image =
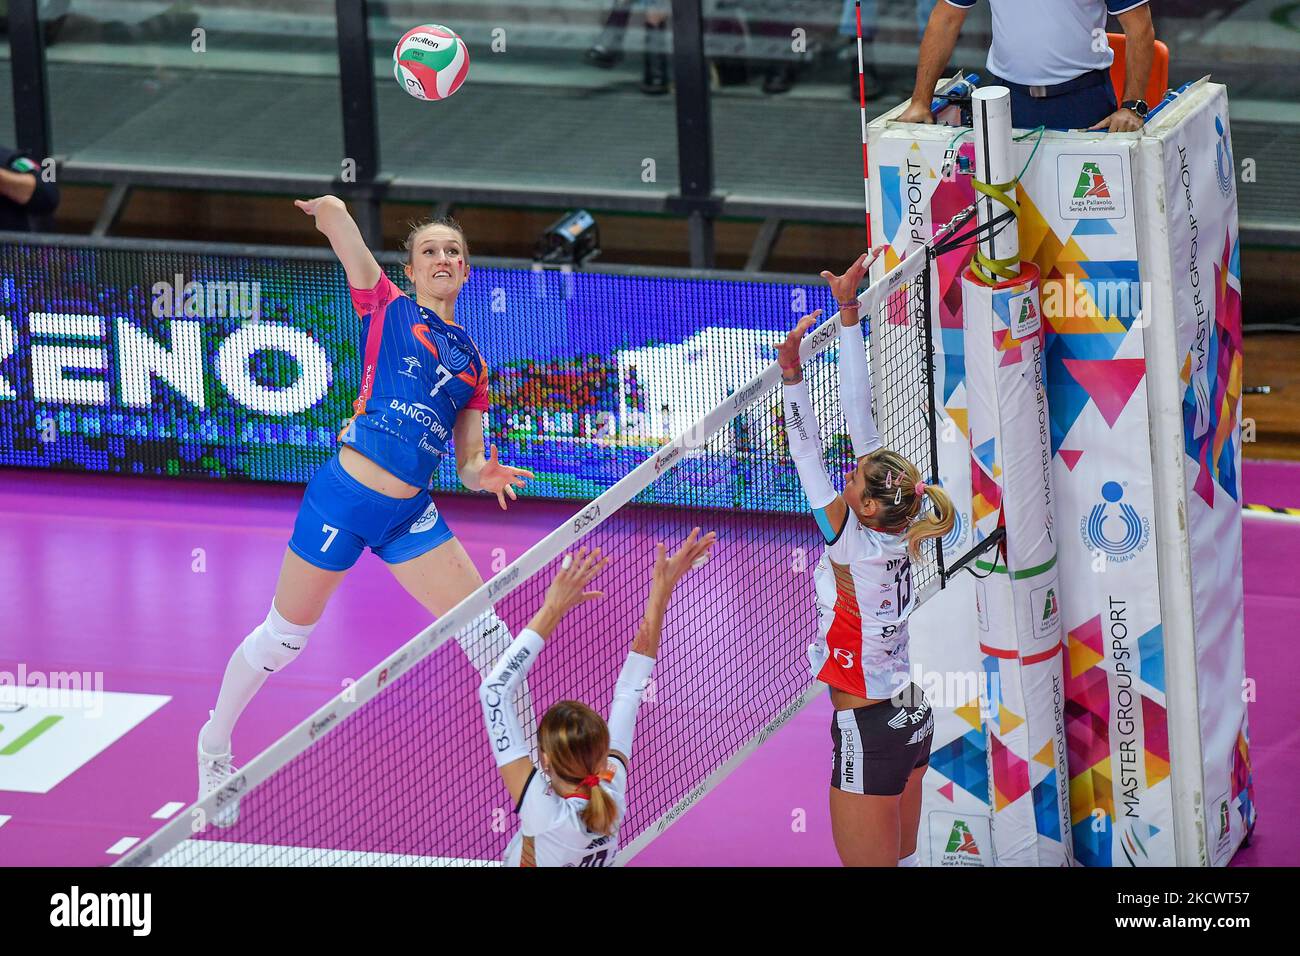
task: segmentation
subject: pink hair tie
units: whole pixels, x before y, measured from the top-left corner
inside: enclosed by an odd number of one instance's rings
[[[918,481],[914,487],[914,495],[919,498],[925,493],[926,487],[924,481]]]

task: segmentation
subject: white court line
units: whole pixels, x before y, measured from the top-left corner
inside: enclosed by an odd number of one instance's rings
[[[151,815],[153,819],[168,819],[181,809],[187,805],[185,803],[177,802],[168,802]]]
[[[233,852],[246,853],[248,858],[225,864],[256,867],[267,866],[437,866],[502,866],[501,861],[460,858],[452,858],[290,846],[203,840],[185,840],[171,850],[155,866],[202,866],[211,862],[204,855],[210,851],[226,854]]]
[[[2,826],[9,821],[13,817],[10,815],[0,815],[0,826]]]
[[[120,856],[140,841],[139,837],[123,837],[104,852],[109,855]]]

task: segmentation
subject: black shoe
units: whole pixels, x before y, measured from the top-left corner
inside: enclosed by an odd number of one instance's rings
[[[742,59],[728,57],[715,59],[714,65],[719,87],[741,86],[747,85],[749,81],[748,63]]]
[[[622,49],[612,49],[599,42],[586,51],[585,56],[586,61],[592,65],[604,69],[611,69],[625,58]]]
[[[789,91],[795,83],[795,69],[793,64],[784,62],[774,67],[769,69],[762,85],[763,92],[769,94],[781,94]]]
[[[667,23],[662,23],[654,27],[647,23],[645,29],[645,48],[643,80],[641,86],[642,92],[651,95],[660,95],[668,92],[670,71],[669,58],[667,51]]]
[[[660,95],[669,92],[669,60],[667,54],[646,52],[644,60],[644,72],[641,87],[642,92],[651,95]]]
[[[43,26],[44,32],[44,42],[47,47],[54,44],[58,38],[68,18],[68,14],[64,14],[56,18],[44,22]],[[0,30],[0,35],[4,32]]]
[[[598,39],[586,52],[585,59],[592,65],[605,69],[610,69],[623,59],[623,44],[630,13],[630,2],[626,0],[618,0],[611,9]]]

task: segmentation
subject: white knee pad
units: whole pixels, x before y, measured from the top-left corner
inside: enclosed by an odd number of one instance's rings
[[[489,608],[457,635],[457,641],[480,675],[486,675],[510,646],[513,640],[513,634],[503,620],[498,616],[493,608]]]
[[[289,622],[280,615],[273,604],[265,621],[247,636],[241,646],[246,661],[255,669],[268,672],[276,672],[289,664],[300,654],[316,625],[300,625]]]
[[[920,867],[919,857],[917,850],[912,853],[899,859],[898,863],[898,867]]]

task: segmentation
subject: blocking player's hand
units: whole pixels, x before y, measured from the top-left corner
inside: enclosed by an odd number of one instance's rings
[[[604,592],[586,590],[588,584],[609,562],[608,557],[603,557],[600,548],[589,550],[585,545],[575,552],[565,555],[546,595],[545,607],[559,615],[563,615],[576,606],[604,596]]]
[[[664,596],[670,593],[683,576],[693,569],[702,566],[711,556],[711,552],[717,540],[716,532],[710,532],[700,537],[700,529],[697,525],[676,552],[670,555],[662,542],[657,543],[655,562],[653,572],[653,588]]]
[[[828,271],[820,272],[821,277],[826,280],[838,304],[842,310],[856,307],[857,289],[862,285],[863,280],[871,266],[888,247],[888,244],[881,244],[857,257],[844,273],[837,276]]]
[[[779,364],[788,381],[798,381],[801,377],[799,373],[801,368],[800,347],[804,336],[813,326],[822,314],[822,309],[802,318],[788,335],[783,342],[776,345]]]

